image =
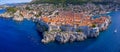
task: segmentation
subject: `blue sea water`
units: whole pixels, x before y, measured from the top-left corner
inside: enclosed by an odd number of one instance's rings
[[[34,23],[31,21],[24,20],[23,22],[16,22],[11,19],[8,19],[0,18],[0,52],[120,52],[120,11],[116,12],[109,13],[112,18],[112,22],[109,27],[106,31],[101,32],[99,37],[91,39],[88,39],[84,41],[80,42],[69,43],[63,44],[59,44],[54,42],[47,44],[42,44],[40,40],[41,40],[41,36],[40,36],[41,34],[36,31],[36,27],[35,23]],[[116,33],[114,33],[115,28],[116,29],[119,31]],[[0,10],[0,13],[3,13],[4,11],[5,10]]]

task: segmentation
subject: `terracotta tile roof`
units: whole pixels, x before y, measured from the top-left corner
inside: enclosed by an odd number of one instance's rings
[[[101,24],[105,22],[106,18],[107,17],[103,17],[97,18],[93,20],[92,21],[90,16],[85,16],[81,13],[77,13],[73,14],[73,12],[69,11],[67,12],[66,10],[65,12],[61,11],[58,16],[50,18],[48,17],[43,17],[42,20],[47,23],[49,23],[50,21],[51,24],[54,23],[57,25],[70,24],[68,25],[74,26],[72,25],[85,26],[92,26],[93,23],[97,23]],[[85,17],[82,17],[83,16]]]

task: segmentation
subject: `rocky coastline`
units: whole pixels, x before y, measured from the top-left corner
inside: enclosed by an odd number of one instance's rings
[[[11,18],[11,16],[13,20],[18,21],[22,21],[25,19],[31,20],[30,19],[34,22],[36,22],[38,31],[43,33],[43,39],[40,41],[46,44],[47,43],[57,41],[55,42],[63,43],[79,41],[83,41],[88,38],[91,37],[91,38],[96,37],[98,37],[100,32],[106,30],[111,22],[111,17],[108,15],[103,16],[100,14],[107,14],[107,12],[109,12],[113,11],[117,8],[118,10],[118,6],[115,6],[115,8],[110,8],[114,5],[110,4],[112,5],[102,5],[96,6],[95,4],[87,3],[89,4],[81,5],[82,6],[77,5],[73,6],[75,5],[69,5],[67,9],[66,7],[65,9],[61,7],[57,8],[58,7],[54,8],[53,9],[54,5],[50,4],[51,5],[45,4],[46,5],[41,4],[35,5],[37,4],[29,5],[17,6],[14,8],[12,9],[16,9],[17,8],[16,12],[12,13],[11,12],[7,12],[3,14],[0,14],[0,16],[7,18]],[[100,15],[100,17],[96,18],[91,17],[96,15]],[[42,11],[39,11],[40,10]]]
[[[43,43],[47,43],[55,41],[60,43],[64,43],[78,41],[82,41],[86,39],[87,37],[81,32],[45,32],[43,36],[43,39],[41,40]]]
[[[98,37],[100,32],[106,30],[107,30],[108,27],[111,22],[111,21],[110,17],[111,19],[110,15],[104,23],[106,25],[102,26],[98,26],[90,28],[91,27],[85,26],[88,27],[88,29],[86,33],[84,30],[80,32],[74,31],[76,32],[72,31],[63,31],[59,30],[51,31],[45,31],[44,30],[43,36],[42,34],[43,38],[41,41],[42,42],[46,44],[47,43],[57,41],[55,42],[64,43],[71,42],[82,41],[86,40],[88,38],[97,38]],[[43,29],[40,30],[40,27],[39,30],[40,32],[43,32],[43,31],[40,31],[43,30]],[[39,25],[40,25],[40,24],[39,23]],[[48,25],[48,27],[49,27],[49,26]]]

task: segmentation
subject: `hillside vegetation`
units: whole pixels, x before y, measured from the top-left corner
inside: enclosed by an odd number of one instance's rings
[[[101,2],[101,0],[94,0],[96,1],[92,0],[34,0],[31,2],[36,4],[43,3],[48,3],[59,4],[57,3],[65,4],[69,4],[67,3],[72,4],[78,4],[88,2]]]

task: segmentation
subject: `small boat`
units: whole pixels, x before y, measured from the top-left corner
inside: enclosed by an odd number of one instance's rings
[[[107,12],[105,13],[109,13],[111,12]]]
[[[117,28],[114,32],[116,33],[117,32]]]

